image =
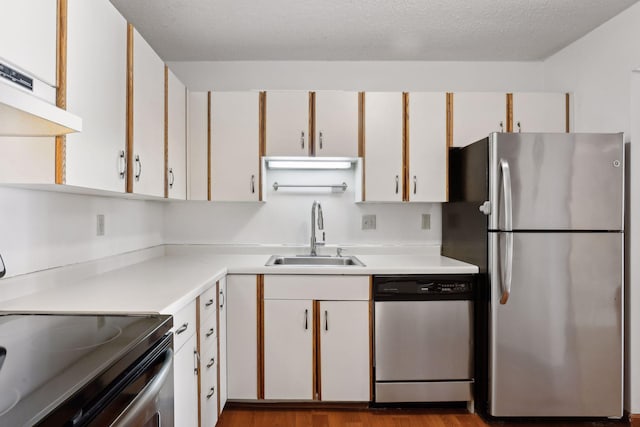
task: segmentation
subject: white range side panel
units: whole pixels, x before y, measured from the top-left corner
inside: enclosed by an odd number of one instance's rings
[[[342,157],[358,157],[358,93],[343,91],[317,91],[315,97],[316,130],[315,143],[315,156]]]
[[[188,200],[208,200],[207,186],[208,174],[208,162],[207,158],[208,154],[208,92],[189,92],[188,111],[188,153],[187,157],[188,163],[187,171],[188,175],[188,187],[187,196]]]
[[[305,91],[268,91],[266,95],[266,156],[307,156],[309,152],[309,93]]]
[[[133,163],[133,193],[163,197],[164,195],[164,63],[151,47],[136,30],[134,30],[133,55],[133,149],[134,156]],[[135,161],[135,156],[139,156],[141,164],[140,180],[136,180],[135,176],[139,171],[139,166]]]
[[[513,93],[513,132],[534,132],[557,133],[566,132],[566,94],[562,93],[545,93]]]
[[[186,176],[186,87],[175,75],[170,69],[168,72],[168,168],[172,170],[172,175],[167,171],[167,178],[169,183],[168,190],[168,197],[172,199],[185,200],[187,187]]]
[[[227,280],[227,371],[228,399],[257,399],[257,277],[253,275],[228,275]]]
[[[258,201],[260,192],[259,183],[259,92],[216,92],[211,94],[211,127],[212,131],[211,142],[211,201]]]
[[[226,277],[219,280],[218,313],[219,311],[219,325],[218,329],[219,339],[219,358],[218,362],[219,366],[219,382],[220,386],[218,391],[220,398],[220,405],[219,410],[221,413],[225,406],[227,399],[228,382],[227,365],[227,297],[227,283]]]
[[[97,189],[120,192],[125,192],[126,163],[121,154],[126,154],[126,90],[127,22],[108,0],[68,0],[67,81],[67,109],[83,119],[83,132],[68,134],[66,138],[66,184]]]
[[[57,0],[22,0],[18,1],[2,1],[2,11],[0,17],[0,61],[17,68],[26,73],[39,79],[52,86],[57,86],[57,57]]]
[[[365,96],[365,168],[365,200],[382,202],[389,201],[402,201],[402,171],[403,119],[403,97],[401,92],[367,92]]]
[[[369,301],[320,301],[320,326],[321,396],[322,401],[370,401],[370,388]]]
[[[409,96],[409,199],[413,202],[443,202],[447,200],[447,152],[446,129],[446,92],[411,92]]]
[[[453,146],[462,147],[487,137],[490,133],[495,132],[506,131],[507,127],[506,98],[506,93],[490,92],[461,92],[453,94]]]
[[[313,302],[309,300],[264,300],[264,375],[265,399],[278,400],[313,400]]]
[[[188,427],[198,427],[198,377],[194,370],[196,366],[197,337],[195,333],[189,339],[174,355],[174,422],[175,426]]]

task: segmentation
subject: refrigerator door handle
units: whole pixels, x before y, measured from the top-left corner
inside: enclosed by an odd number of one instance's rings
[[[504,233],[506,246],[506,252],[504,269],[501,273],[501,290],[502,292],[500,300],[500,304],[505,305],[509,298],[511,291],[512,278],[513,256],[513,233],[511,232]]]
[[[504,231],[511,232],[512,230],[512,212],[513,214],[512,205],[512,192],[510,170],[509,164],[506,160],[502,159],[500,161],[500,167],[502,174],[503,191],[504,201]]]
[[[501,286],[502,294],[500,300],[500,304],[506,304],[509,298],[511,290],[513,259],[513,244],[512,221],[512,192],[510,170],[509,163],[504,159],[500,159],[500,166],[502,178],[504,203],[504,225],[506,249],[504,270],[501,279]]]

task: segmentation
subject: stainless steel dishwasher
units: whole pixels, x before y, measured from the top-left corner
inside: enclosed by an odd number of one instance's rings
[[[373,280],[375,308],[375,390],[374,403],[454,402],[459,401],[473,402],[472,390],[473,378],[473,289],[474,279],[472,275],[437,275],[412,276],[375,276]]]

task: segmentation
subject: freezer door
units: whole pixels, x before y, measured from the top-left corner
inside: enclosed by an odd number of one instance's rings
[[[622,261],[623,233],[541,233],[489,233],[491,293],[490,320],[489,413],[494,416],[565,416],[622,417],[622,379],[623,313]],[[506,283],[504,271],[512,256],[507,243],[509,234],[513,235],[512,268],[511,283]],[[505,304],[500,303],[500,298],[507,299]],[[507,290],[509,298],[503,298]]]
[[[507,222],[511,217],[513,230],[623,230],[623,197],[624,155],[622,134],[583,134],[495,133],[490,136],[489,149],[489,195],[492,205],[490,220],[490,230],[509,230]],[[512,208],[509,212],[508,199],[510,195]]]

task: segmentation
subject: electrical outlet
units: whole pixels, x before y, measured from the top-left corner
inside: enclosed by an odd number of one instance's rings
[[[421,228],[424,230],[430,230],[431,226],[430,221],[430,214],[422,214],[421,217]]]
[[[371,214],[367,215],[363,215],[362,218],[362,230],[375,230],[376,228],[376,215],[374,214]]]
[[[98,214],[97,216],[96,229],[96,235],[99,236],[103,236],[105,233],[105,218],[104,214]]]

